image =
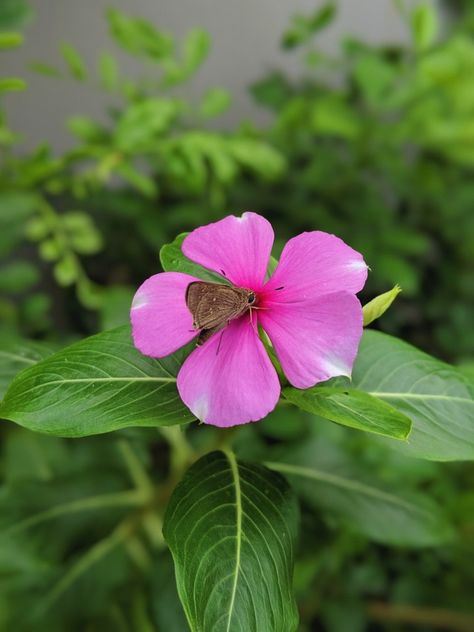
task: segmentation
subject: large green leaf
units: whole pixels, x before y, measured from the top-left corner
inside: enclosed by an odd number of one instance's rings
[[[364,392],[349,388],[329,387],[322,386],[304,390],[288,387],[283,390],[283,394],[286,399],[305,411],[313,413],[342,425],[399,439],[406,439],[410,431],[411,422],[408,417],[383,401]]]
[[[297,627],[297,612],[292,592],[293,546],[297,525],[297,507],[294,496],[286,481],[279,475],[261,466],[236,461],[233,453],[213,452],[202,458],[192,466],[174,492],[165,515],[163,532],[174,558],[178,590],[192,632],[263,632],[292,632]]]
[[[33,341],[13,340],[9,340],[2,338],[0,341],[0,398],[3,397],[10,383],[20,371],[33,365],[52,354],[54,350],[54,345]]]
[[[412,430],[408,441],[404,444],[396,442],[397,447],[416,457],[438,460],[461,460],[474,459],[474,382],[459,370],[436,359],[398,339],[375,331],[367,331],[364,335],[353,373],[353,386],[386,402],[413,420]]]
[[[284,462],[270,462],[267,466],[288,476],[296,490],[309,504],[338,522],[380,543],[405,546],[425,546],[436,545],[450,540],[453,534],[446,517],[437,505],[425,495],[392,489],[377,479],[373,472],[354,459],[348,457],[329,441],[318,439],[292,449],[284,455]]]
[[[10,386],[0,407],[0,416],[36,431],[67,437],[77,437],[108,432],[129,426],[162,426],[189,422],[194,418],[180,400],[176,387],[176,375],[183,357],[180,353],[158,360],[145,357],[134,348],[128,325],[81,340],[20,373]]]

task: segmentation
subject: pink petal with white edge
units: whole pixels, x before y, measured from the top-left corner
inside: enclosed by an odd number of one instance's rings
[[[361,254],[351,248],[340,239],[334,235],[319,231],[314,231],[301,234],[289,240],[284,248],[278,265],[270,280],[265,286],[265,290],[272,290],[283,287],[278,293],[278,302],[290,302],[315,298],[322,295],[342,291],[357,293],[363,288],[367,277],[367,267]]]
[[[177,384],[180,397],[197,418],[206,423],[222,427],[227,427],[259,420],[273,410],[278,401],[280,393],[280,384],[275,370],[255,329],[250,322],[249,315],[245,315],[239,319],[232,321],[223,332],[217,333],[202,346],[193,351],[183,364],[178,375]]]
[[[175,272],[165,272],[150,277],[142,284],[135,294],[131,308],[132,333],[134,344],[144,355],[160,358],[170,354],[183,346],[196,336],[197,332],[193,328],[193,318],[186,304],[185,299],[186,288],[190,283],[199,279],[186,274]]]
[[[273,304],[271,309],[259,312],[259,321],[271,340],[285,374],[292,385],[303,390],[332,377],[343,375],[350,376],[363,330],[362,307],[356,296],[347,292],[338,292],[307,301],[283,304]]]
[[[274,239],[274,234],[271,225],[263,216],[250,212],[246,212],[241,217],[229,216],[217,222],[196,229],[185,238],[182,247],[183,253],[191,260],[207,268],[225,276],[236,286],[257,290],[263,284]]]

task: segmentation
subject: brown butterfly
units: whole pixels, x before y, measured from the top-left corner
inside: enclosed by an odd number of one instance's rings
[[[201,345],[213,335],[224,328],[229,322],[245,313],[255,302],[256,296],[253,291],[228,285],[196,281],[189,284],[186,290],[185,301],[193,317],[193,327],[200,331],[197,344]]]

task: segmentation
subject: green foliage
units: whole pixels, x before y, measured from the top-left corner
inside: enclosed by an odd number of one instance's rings
[[[59,436],[78,437],[107,432],[129,426],[158,426],[186,423],[194,418],[182,403],[176,390],[176,375],[183,355],[172,356],[160,361],[145,357],[136,350],[131,339],[129,325],[81,341],[57,353],[20,374],[7,393],[0,408],[1,418],[13,420],[30,429]]]
[[[113,55],[109,53],[103,53],[100,58],[98,71],[103,87],[108,90],[113,91],[117,87],[119,76],[119,70],[117,62]]]
[[[401,291],[400,286],[396,285],[390,290],[374,298],[370,302],[363,306],[363,321],[364,327],[368,325],[383,315],[391,305]]]
[[[213,282],[222,282],[222,277],[217,274],[202,267],[185,257],[181,249],[184,239],[188,233],[180,233],[172,243],[163,245],[160,251],[160,261],[164,271],[172,271],[186,273],[206,281]]]
[[[412,419],[413,424],[408,443],[398,443],[399,448],[414,456],[437,460],[474,459],[474,382],[456,368],[445,364],[399,340],[379,332],[365,331],[353,372],[353,384],[355,388],[363,390],[389,404]]]
[[[353,459],[343,454],[322,438],[318,438],[291,450],[285,461],[268,463],[267,466],[288,476],[300,495],[317,510],[323,510],[338,523],[344,524],[352,531],[361,533],[377,542],[384,544],[415,547],[439,545],[450,541],[454,535],[452,528],[439,506],[421,494],[409,494],[396,488],[391,488],[381,481],[376,479]]]
[[[331,23],[336,14],[336,6],[334,2],[327,2],[322,7],[317,9],[314,13],[308,16],[298,15],[293,17],[291,28],[284,34],[282,41],[283,48],[291,49],[307,43],[315,34],[323,29]]]
[[[26,84],[23,79],[17,78],[12,77],[10,78],[0,78],[0,93],[22,91],[26,89]]]
[[[283,392],[285,399],[302,409],[343,425],[354,428],[398,439],[406,439],[411,429],[411,419],[394,408],[377,398],[364,392],[349,388],[323,386],[304,390],[287,387]]]
[[[1,365],[0,374],[0,396],[3,398],[9,385],[17,374],[23,369],[34,364],[50,355],[53,351],[51,345],[46,343],[29,341],[13,340],[2,338],[0,341],[1,345],[0,352]]]
[[[231,106],[231,96],[228,91],[221,88],[214,88],[209,90],[208,90],[204,96],[200,106],[200,112],[203,117],[208,118],[212,118],[225,112]]]
[[[282,175],[286,165],[283,156],[254,130],[219,133],[197,126],[195,119],[202,121],[218,116],[230,105],[230,95],[220,88],[210,89],[199,104],[188,103],[167,93],[176,83],[191,79],[205,59],[210,45],[208,34],[199,29],[190,30],[180,47],[170,35],[157,30],[147,21],[110,9],[107,14],[111,34],[116,44],[126,52],[157,65],[147,77],[123,75],[114,53],[104,51],[96,68],[100,85],[117,100],[105,123],[80,115],[71,116],[66,123],[75,140],[75,147],[63,156],[54,158],[45,144],[29,155],[20,157],[10,150],[3,154],[0,169],[0,207],[4,195],[32,196],[32,215],[26,224],[21,222],[21,215],[8,225],[8,233],[17,232],[14,243],[5,233],[5,242],[12,251],[25,237],[37,245],[39,258],[49,264],[54,281],[69,294],[73,289],[78,308],[61,315],[71,329],[86,327],[92,332],[98,326],[86,310],[102,310],[107,297],[107,285],[114,284],[137,285],[155,264],[158,247],[174,236],[180,226],[191,228],[201,223],[204,216],[215,220],[229,204],[230,191],[241,180],[271,182]],[[60,48],[70,75],[75,80],[96,82],[82,60],[81,50],[66,43]],[[9,321],[20,333],[31,333],[30,325],[19,318],[22,307],[8,303]],[[49,64],[35,63],[35,71],[60,79],[62,73]],[[9,147],[15,142],[15,137],[5,124],[0,136]],[[21,80],[5,79],[3,86],[9,90],[23,88]],[[14,43],[9,33],[3,37],[7,43]],[[64,301],[55,308],[64,312]]]
[[[436,11],[433,6],[427,3],[421,3],[415,9],[412,18],[412,27],[413,35],[416,46],[419,51],[423,51],[433,45],[437,32],[438,28]]]
[[[283,478],[261,466],[239,462],[232,453],[213,452],[200,459],[187,473],[172,495],[165,516],[163,532],[174,558],[178,590],[191,630],[221,629],[232,630],[274,630],[278,632],[292,632],[296,630],[298,619],[291,587],[293,567],[293,548],[297,530],[297,505],[291,490]],[[273,577],[278,580],[262,583],[262,577]],[[189,542],[189,547],[183,547],[183,542]]]
[[[387,285],[400,284],[404,291],[397,310],[390,312],[381,325],[387,332],[408,335],[413,342],[448,359],[474,354],[474,339],[468,325],[474,294],[464,272],[473,266],[472,172],[474,162],[472,137],[473,93],[470,78],[474,71],[472,30],[460,20],[441,37],[437,30],[438,15],[432,3],[418,3],[408,21],[412,25],[415,47],[375,46],[355,40],[344,40],[340,54],[330,58],[316,48],[311,48],[313,62],[308,61],[301,81],[274,72],[252,87],[257,101],[271,110],[275,119],[269,136],[287,157],[288,171],[272,187],[238,191],[236,207],[245,207],[251,194],[253,208],[271,209],[271,218],[281,232],[288,229],[288,208],[292,214],[290,234],[315,227],[340,235],[363,254],[371,268],[366,297],[385,291]],[[302,40],[309,45],[312,37],[309,27]],[[300,24],[311,23],[311,15]]]
[[[0,50],[14,48],[20,46],[23,42],[23,37],[21,33],[15,32],[0,32]]]
[[[86,67],[81,57],[76,48],[69,44],[63,44],[61,48],[61,52],[64,59],[72,76],[76,79],[81,80],[85,80],[87,75]]]
[[[309,16],[296,16],[281,40],[284,48],[303,55],[304,76],[297,81],[275,70],[251,89],[256,100],[271,110],[273,123],[265,131],[249,123],[222,133],[211,122],[231,106],[231,94],[215,86],[197,100],[176,97],[175,85],[192,80],[210,52],[210,39],[201,29],[193,29],[180,41],[147,21],[110,8],[107,17],[113,43],[92,66],[85,67],[82,43],[62,45],[63,68],[35,61],[34,68],[47,81],[80,81],[102,89],[111,105],[99,120],[76,113],[66,121],[74,144],[64,155],[54,156],[45,143],[25,154],[0,107],[0,376],[2,422],[0,435],[0,628],[8,630],[130,630],[184,632],[187,618],[191,629],[296,629],[295,597],[300,615],[299,632],[408,628],[412,619],[389,624],[391,615],[421,617],[428,629],[438,626],[440,614],[473,630],[471,586],[474,581],[472,525],[474,515],[472,321],[473,89],[474,50],[471,3],[461,3],[464,19],[443,30],[432,3],[419,3],[406,17],[413,45],[376,47],[349,39],[331,59],[317,47],[319,33],[336,18],[335,3],[321,3]],[[284,239],[314,228],[336,233],[363,253],[371,269],[363,299],[366,324],[383,315],[376,325],[446,359],[465,361],[456,369],[391,336],[366,330],[351,381],[339,378],[304,392],[285,386],[283,403],[264,421],[229,431],[198,425],[178,398],[175,381],[187,349],[161,361],[141,356],[132,345],[128,323],[130,302],[138,284],[161,267],[216,281],[216,276],[185,259],[180,248],[187,230],[250,207],[272,220],[280,249]],[[31,13],[24,1],[4,0],[0,7],[0,49],[21,45],[22,35],[14,32]],[[128,75],[119,53],[135,56],[135,71]],[[24,89],[23,80],[3,78],[4,90]],[[290,546],[297,529],[294,493],[300,506],[299,545]],[[398,292],[396,282],[405,290],[393,309],[386,311]],[[84,437],[79,441],[46,435]]]
[[[173,38],[170,34],[161,32],[156,29],[148,21],[138,18],[130,18],[120,11],[113,9],[109,9],[107,14],[110,32],[117,44],[126,51],[132,54],[149,58],[155,61],[159,61],[166,57],[171,53],[173,46]]]
[[[29,22],[33,16],[33,12],[28,0],[2,0],[0,7],[0,31],[14,28],[18,28]]]

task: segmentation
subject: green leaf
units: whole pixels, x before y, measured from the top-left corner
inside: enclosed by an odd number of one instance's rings
[[[108,53],[102,53],[99,59],[99,75],[103,86],[108,90],[113,90],[117,87],[119,76],[119,71],[117,62],[114,56]]]
[[[120,175],[123,179],[129,183],[146,197],[151,198],[157,195],[158,191],[157,183],[153,178],[136,168],[131,161],[123,160],[115,167],[116,173]]]
[[[53,270],[54,276],[58,284],[62,287],[67,287],[74,284],[80,274],[80,270],[77,263],[76,259],[69,255],[67,255],[62,258],[54,265]]]
[[[410,431],[411,419],[383,401],[364,392],[349,388],[343,388],[319,386],[304,390],[288,387],[283,390],[284,398],[304,410],[345,426],[398,439],[406,439]]]
[[[174,559],[178,592],[192,631],[215,630],[255,632],[294,632],[298,622],[296,607],[292,592],[293,544],[296,534],[298,513],[294,495],[285,480],[280,476],[259,465],[238,462],[232,453],[213,452],[202,458],[192,466],[173,493],[165,515],[163,533]]]
[[[19,244],[24,238],[25,226],[31,216],[35,211],[38,205],[38,201],[36,196],[32,194],[18,191],[4,191],[0,193],[0,256],[4,257],[9,255]]]
[[[255,173],[263,179],[270,181],[277,178],[284,172],[287,165],[284,155],[274,147],[268,143],[262,140],[247,138],[237,138],[229,140],[228,148],[232,156],[244,167]]]
[[[54,238],[51,238],[46,240],[41,243],[39,249],[39,253],[42,259],[46,261],[55,261],[61,256],[62,252],[62,244],[58,242],[58,240]]]
[[[281,72],[273,72],[263,79],[258,81],[250,86],[251,93],[258,103],[271,109],[278,113],[282,109],[293,94],[293,89],[287,78]]]
[[[30,22],[34,15],[33,11],[28,1],[29,0],[2,0],[0,3],[0,30],[7,30],[21,27]]]
[[[383,109],[388,102],[387,95],[392,88],[394,82],[397,78],[399,74],[397,66],[389,64],[382,56],[367,52],[358,59],[354,67],[354,79],[363,95],[370,105]]]
[[[24,292],[29,289],[39,281],[40,275],[38,270],[33,264],[26,261],[17,260],[19,261],[12,261],[0,267],[0,292],[4,292],[16,294]]]
[[[63,44],[61,47],[61,51],[62,55],[68,66],[70,72],[73,77],[79,80],[85,80],[87,73],[85,65],[79,53],[76,48],[69,44]]]
[[[193,262],[184,255],[181,248],[185,237],[190,233],[181,233],[176,237],[174,241],[169,244],[164,245],[160,250],[160,261],[164,271],[169,271],[180,272],[195,276],[205,281],[216,282],[222,283],[224,279],[216,273],[209,271],[197,264]]]
[[[282,46],[287,49],[292,49],[306,43],[318,32],[330,24],[336,15],[336,6],[334,2],[327,2],[322,7],[317,9],[314,13],[307,16],[297,15],[293,17],[291,28],[284,34],[282,41]]]
[[[210,47],[210,37],[208,33],[200,28],[195,28],[188,33],[184,43],[183,58],[181,62],[175,59],[168,59],[163,64],[165,72],[163,81],[166,86],[175,85],[188,79],[193,75],[207,57]]]
[[[183,354],[174,354],[158,361],[144,356],[137,351],[132,343],[129,325],[83,339],[19,374],[10,387],[0,408],[0,416],[33,430],[58,436],[75,437],[104,433],[130,426],[163,426],[189,422],[194,418],[180,400],[176,387],[176,376]]]
[[[87,143],[92,143],[99,142],[104,139],[105,135],[103,128],[89,117],[83,116],[74,116],[69,118],[68,117],[66,124],[71,133],[81,140]]]
[[[86,255],[91,255],[101,251],[103,244],[103,240],[90,215],[81,211],[73,211],[65,213],[61,216],[61,223],[70,244],[76,252]]]
[[[25,81],[19,78],[11,77],[5,78],[0,78],[0,93],[18,91],[22,91],[26,89],[26,85]]]
[[[382,333],[368,330],[364,334],[353,372],[352,381],[354,387],[363,390],[389,404],[413,420],[409,442],[392,444],[412,456],[442,461],[474,459],[474,382],[457,369],[438,360],[402,341]]]
[[[284,458],[285,462],[269,462],[267,466],[290,477],[291,482],[297,492],[309,504],[317,510],[322,510],[335,521],[380,543],[403,546],[426,546],[437,545],[449,541],[453,535],[452,529],[440,508],[424,494],[408,493],[393,489],[375,477],[374,472],[368,469],[364,471],[359,461],[348,457],[330,443],[325,441],[313,440],[295,449]]]
[[[349,140],[355,140],[359,135],[361,130],[358,116],[343,99],[333,94],[318,97],[313,106],[311,114],[311,124],[312,128],[315,132],[324,136],[331,136],[338,137]]]
[[[380,295],[371,300],[370,302],[363,306],[363,323],[364,327],[381,317],[389,308],[395,299],[402,290],[397,284],[391,290]]]
[[[15,48],[23,44],[23,37],[21,33],[15,32],[0,32],[0,50]]]
[[[434,7],[427,3],[424,3],[417,6],[414,11],[412,17],[412,30],[415,43],[417,50],[423,51],[433,45],[438,31],[438,21],[436,11]]]
[[[143,149],[153,148],[158,136],[167,131],[181,110],[180,104],[177,100],[155,98],[151,98],[131,105],[119,120],[116,130],[116,140],[118,148],[124,151],[131,151],[135,153]]]
[[[14,340],[2,338],[0,341],[0,397],[2,399],[9,385],[18,373],[24,369],[32,366],[52,354],[55,346],[48,344],[34,341]]]
[[[57,68],[49,64],[41,62],[35,62],[29,65],[32,71],[38,74],[51,77],[61,77],[61,72]]]
[[[195,72],[204,61],[209,53],[211,42],[210,35],[202,29],[196,28],[189,32],[186,38],[184,46],[184,67],[188,76]]]
[[[110,33],[115,40],[123,49],[132,54],[147,57],[157,61],[163,60],[169,56],[173,49],[173,39],[170,34],[159,31],[151,24],[146,20],[139,18],[131,18],[119,10],[109,9],[107,12]]]
[[[231,104],[231,95],[227,90],[220,88],[213,88],[206,92],[200,106],[200,114],[205,118],[210,118],[218,116],[228,110]]]

